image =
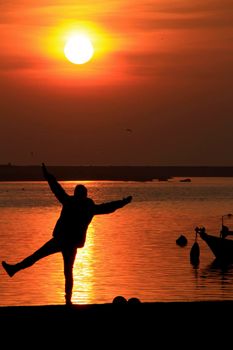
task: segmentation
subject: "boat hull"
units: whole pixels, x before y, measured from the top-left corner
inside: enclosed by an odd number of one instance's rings
[[[233,263],[233,240],[228,239],[215,236],[207,234],[208,233],[200,233],[200,237],[204,240],[218,261],[229,263]]]

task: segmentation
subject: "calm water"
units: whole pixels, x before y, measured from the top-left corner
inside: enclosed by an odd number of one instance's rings
[[[200,251],[200,264],[196,269],[190,264],[189,255],[195,236],[194,227],[204,225],[209,233],[219,235],[222,215],[233,212],[233,178],[193,178],[191,183],[181,183],[177,177],[167,182],[111,182],[107,181],[83,182],[89,188],[89,195],[97,203],[118,199],[128,195],[133,195],[133,202],[114,213],[95,217],[89,227],[86,244],[83,249],[78,250],[74,268],[74,283],[73,302],[81,304],[111,302],[116,295],[122,295],[127,298],[138,297],[142,302],[165,301],[224,300],[233,298],[233,267],[223,270],[213,265],[214,258],[205,243],[199,239]],[[60,212],[61,207],[49,189],[46,182],[6,182],[0,184],[0,259],[13,263],[17,262],[30,254],[51,238],[52,230]],[[31,267],[16,274],[13,278],[9,278],[2,268],[0,272],[0,305],[31,305],[64,304],[64,284],[62,258],[60,254],[55,254],[41,260]],[[183,233],[188,239],[188,245],[182,248],[176,245],[176,240]],[[68,193],[72,193],[76,182],[61,182]],[[233,222],[227,223],[232,228]]]

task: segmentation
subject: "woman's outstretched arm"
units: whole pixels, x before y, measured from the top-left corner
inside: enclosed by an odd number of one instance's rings
[[[49,185],[51,190],[59,201],[63,204],[66,199],[67,199],[68,195],[63,188],[57,181],[55,177],[50,173],[48,171],[44,163],[42,163],[42,169],[44,178],[46,179]]]
[[[124,199],[114,201],[101,204],[97,205],[95,205],[94,213],[95,215],[102,214],[107,214],[112,213],[116,210],[123,207],[132,201],[132,196],[130,196],[123,198]]]

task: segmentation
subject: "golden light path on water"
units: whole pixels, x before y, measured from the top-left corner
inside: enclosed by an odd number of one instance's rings
[[[95,233],[92,224],[88,227],[88,233],[84,249],[78,249],[73,271],[74,275],[74,287],[72,301],[76,304],[86,304],[90,303],[94,299],[93,284],[93,264],[94,258],[93,253],[94,235]]]

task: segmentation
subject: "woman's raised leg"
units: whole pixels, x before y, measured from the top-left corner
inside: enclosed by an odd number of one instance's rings
[[[15,264],[9,264],[4,261],[3,260],[2,265],[10,277],[11,277],[16,273],[21,270],[29,267],[39,260],[47,256],[61,251],[61,249],[57,241],[53,238],[52,239],[45,243],[42,247],[37,250],[31,255],[27,257],[20,262]]]

